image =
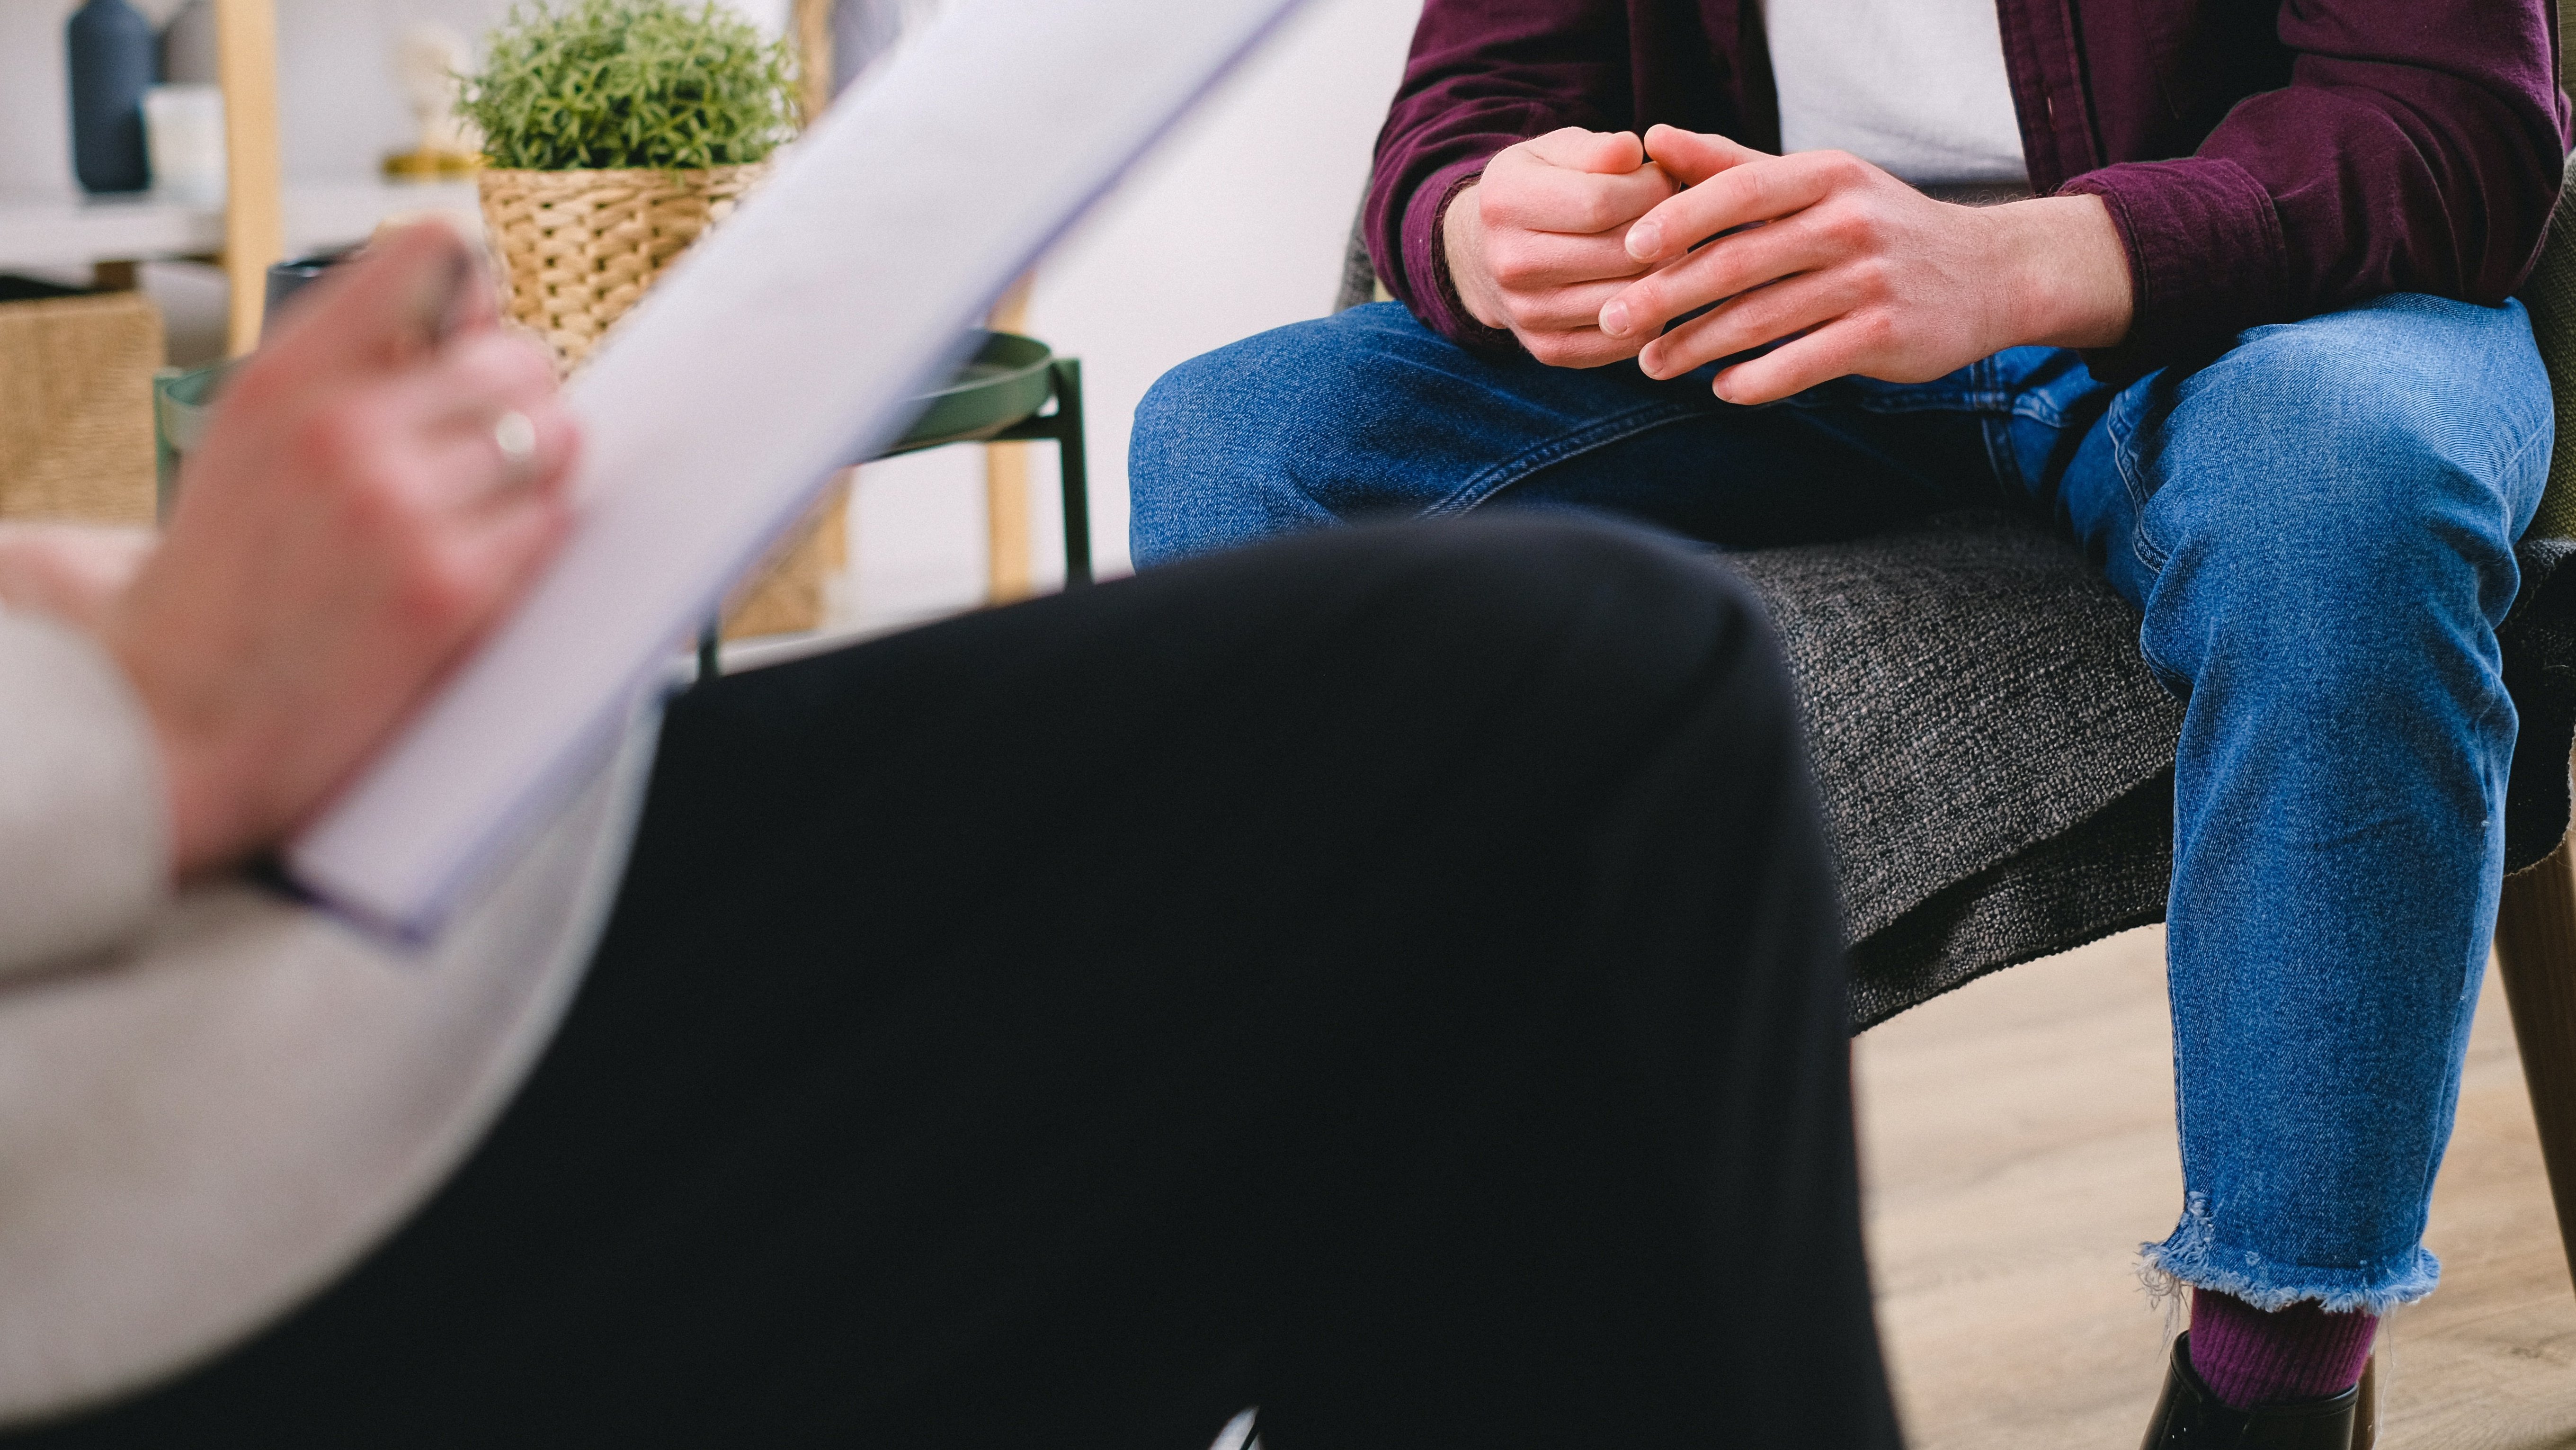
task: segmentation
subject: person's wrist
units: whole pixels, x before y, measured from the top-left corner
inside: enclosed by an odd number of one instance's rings
[[[1501,329],[1508,323],[1483,264],[1484,242],[1480,210],[1474,198],[1479,183],[1471,180],[1451,193],[1441,215],[1442,248],[1450,280],[1461,304],[1473,319],[1486,327]]]
[[[188,712],[178,706],[150,651],[121,615],[112,615],[102,631],[102,642],[142,705],[159,758],[168,817],[172,881],[181,883],[229,864],[248,849],[240,792],[225,789],[240,773],[227,769],[203,731],[189,728]]]
[[[232,828],[213,783],[221,777],[202,753],[156,719],[154,732],[161,754],[169,811],[172,881],[183,883],[231,864],[243,854],[245,832]]]
[[[2006,232],[2000,250],[2016,262],[2001,273],[2012,280],[2007,305],[2010,335],[2004,345],[2032,344],[2086,349],[2114,347],[2127,337],[2134,321],[2134,287],[2126,250],[2106,204],[2097,196],[2079,195],[2036,199],[1987,210],[1981,214]]]

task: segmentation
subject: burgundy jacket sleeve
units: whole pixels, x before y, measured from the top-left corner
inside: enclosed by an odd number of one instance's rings
[[[1426,0],[1405,74],[1378,143],[1377,160],[1363,224],[1377,274],[1426,324],[1469,349],[1488,352],[1516,346],[1509,332],[1485,327],[1466,311],[1448,274],[1440,218],[1454,192],[1480,174],[1496,151],[1567,125],[1614,131],[1631,125],[1629,34],[1622,0]]]
[[[2310,316],[2384,293],[2411,290],[2496,306],[2510,295],[2532,265],[2559,188],[2566,119],[2556,80],[2555,19],[2544,0],[2290,0],[2279,7],[2278,34],[2292,56],[2287,84],[2237,103],[2188,159],[2117,164],[2070,179],[2060,191],[2102,195],[2128,247],[2138,321],[2127,342],[2094,358],[2097,372],[2118,378],[2219,350],[2244,328]]]

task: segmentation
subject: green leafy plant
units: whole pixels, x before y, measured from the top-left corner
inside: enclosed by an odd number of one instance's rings
[[[486,40],[487,57],[479,73],[464,78],[460,111],[483,130],[487,155],[496,167],[539,170],[606,168],[696,169],[761,161],[793,134],[797,107],[795,59],[787,43],[766,41],[755,24],[709,1],[695,10],[671,0],[522,0]]]

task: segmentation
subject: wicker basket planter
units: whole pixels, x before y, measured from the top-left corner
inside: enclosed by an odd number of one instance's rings
[[[765,164],[686,171],[636,170],[485,170],[478,178],[487,232],[505,277],[508,317],[546,340],[567,376],[583,362],[611,325],[639,300],[664,268],[734,209],[768,171]]]
[[[139,293],[79,294],[0,280],[0,518],[33,518],[148,526],[156,517],[152,381],[164,358],[163,326],[159,311]]]
[[[566,377],[579,368],[618,319],[636,304],[673,260],[730,213],[770,169],[765,163],[694,170],[485,170],[478,179],[487,232],[506,286],[505,316],[545,341]],[[845,501],[837,494],[757,583],[737,592],[725,631],[734,638],[817,629],[826,613],[826,578],[847,564]]]

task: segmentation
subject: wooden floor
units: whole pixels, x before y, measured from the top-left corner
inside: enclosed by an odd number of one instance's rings
[[[1865,1179],[1881,1318],[1910,1444],[1917,1450],[2130,1450],[2138,1444],[2161,1374],[2166,1322],[2134,1277],[2136,1244],[2166,1235],[2179,1209],[2160,931],[2150,930],[2000,974],[1864,1035],[1858,1046]],[[2382,1340],[2383,1445],[2398,1450],[2576,1450],[2576,1296],[2560,1249],[2500,988],[2490,973],[2473,1039],[2454,1141],[2435,1196],[2429,1242],[2446,1267],[2441,1290],[2392,1318]]]

